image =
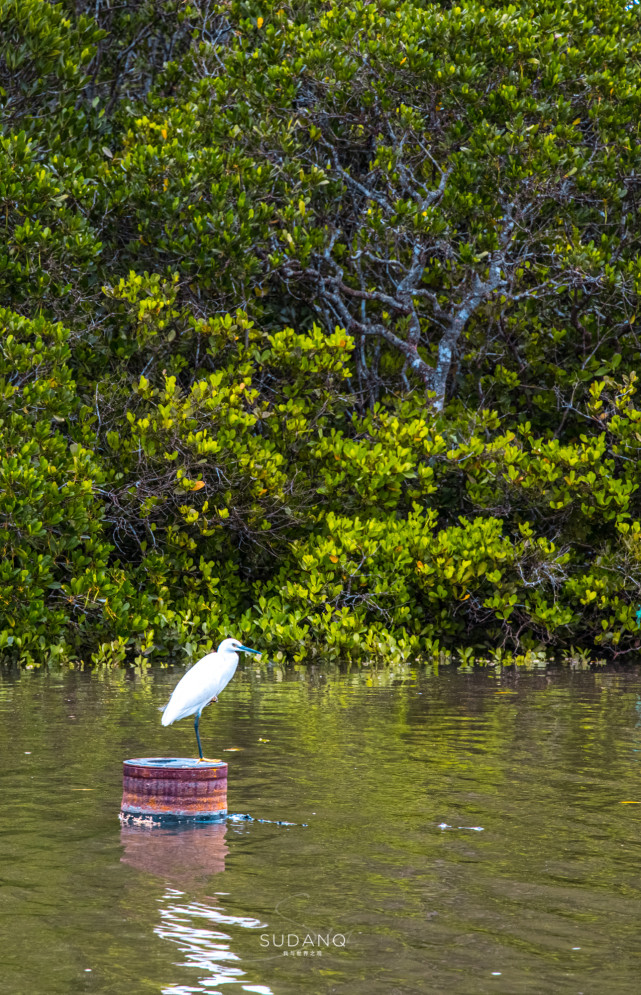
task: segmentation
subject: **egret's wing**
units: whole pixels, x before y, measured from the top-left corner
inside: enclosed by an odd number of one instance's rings
[[[169,702],[163,712],[162,724],[166,726],[180,719],[196,713],[215,697],[217,693],[216,689],[217,679],[213,658],[217,654],[210,654],[203,658],[184,675],[174,690]]]

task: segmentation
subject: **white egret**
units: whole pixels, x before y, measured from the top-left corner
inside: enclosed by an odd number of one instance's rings
[[[184,675],[175,688],[167,705],[163,710],[162,725],[167,726],[176,721],[191,715],[195,715],[195,728],[200,760],[204,760],[199,733],[199,719],[205,706],[217,700],[217,696],[227,685],[234,675],[239,661],[238,652],[260,654],[260,651],[245,646],[235,639],[227,638],[221,642],[217,651],[206,655],[201,659]]]

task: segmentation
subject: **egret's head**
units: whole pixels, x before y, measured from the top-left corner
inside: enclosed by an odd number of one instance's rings
[[[233,638],[227,638],[221,642],[218,648],[218,653],[236,652],[234,653],[243,652],[260,655],[260,651],[247,647],[238,640]]]

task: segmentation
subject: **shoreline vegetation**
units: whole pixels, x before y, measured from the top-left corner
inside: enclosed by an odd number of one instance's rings
[[[581,662],[632,660],[640,645],[641,565],[641,407],[638,390],[641,349],[636,319],[641,288],[641,11],[619,0],[428,3],[415,1],[236,2],[0,0],[0,543],[0,659],[32,666],[67,661],[156,663],[210,651],[230,632],[277,659],[363,663],[460,658],[525,662],[571,655]]]

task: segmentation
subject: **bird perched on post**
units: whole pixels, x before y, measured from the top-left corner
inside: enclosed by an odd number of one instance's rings
[[[205,706],[217,700],[217,696],[227,685],[234,675],[239,661],[238,652],[246,652],[260,655],[260,651],[246,647],[234,638],[227,638],[221,642],[216,652],[208,654],[198,661],[181,679],[174,690],[168,703],[163,710],[162,725],[167,726],[176,721],[191,715],[196,715],[194,724],[200,760],[204,760],[199,733],[199,719]]]

